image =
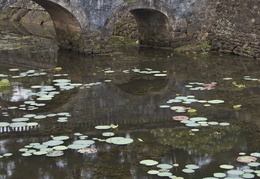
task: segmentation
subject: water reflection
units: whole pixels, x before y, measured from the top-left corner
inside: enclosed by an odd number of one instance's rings
[[[63,74],[74,83],[83,83],[82,87],[62,91],[44,106],[40,106],[34,111],[14,109],[7,109],[11,106],[23,107],[23,102],[32,98],[37,99],[36,92],[45,92],[42,88],[37,90],[30,87],[33,85],[50,86],[55,78],[65,78],[55,76],[56,72],[47,71],[47,75],[39,77],[27,77],[19,79],[10,78],[11,87],[0,87],[1,97],[0,103],[2,107],[1,122],[5,121],[9,122],[15,117],[34,112],[36,114],[46,114],[62,112],[68,112],[70,115],[67,123],[57,123],[57,116],[39,120],[33,119],[41,124],[31,128],[21,128],[13,129],[6,127],[0,128],[1,136],[0,155],[7,152],[13,152],[13,157],[1,159],[0,164],[6,170],[1,174],[3,178],[18,178],[22,172],[25,178],[158,178],[147,175],[148,167],[140,165],[139,162],[144,159],[154,159],[161,163],[177,163],[181,166],[170,170],[175,174],[192,179],[202,178],[219,171],[219,165],[227,162],[243,169],[245,165],[239,166],[234,159],[240,151],[251,152],[259,151],[259,124],[257,118],[260,112],[250,110],[249,103],[258,104],[256,100],[243,103],[246,99],[244,95],[250,94],[257,99],[259,93],[253,82],[246,82],[242,80],[244,73],[259,76],[258,61],[237,57],[214,54],[210,56],[186,55],[174,54],[170,51],[149,49],[135,49],[128,52],[123,52],[106,55],[83,56],[66,52],[44,51],[38,51],[34,54],[30,51],[0,51],[4,65],[0,69],[0,74],[17,75],[10,72],[8,68],[21,67],[20,73],[28,70],[47,69],[53,69],[57,66],[61,67],[62,71],[57,73]],[[52,136],[69,135],[70,139],[63,145],[68,145],[79,138],[73,134],[79,131],[90,138],[102,138],[102,131],[95,130],[95,126],[101,124],[119,124],[119,128],[113,131],[118,136],[133,138],[135,142],[127,146],[116,146],[98,140],[89,147],[97,148],[98,152],[94,154],[81,154],[72,149],[64,151],[65,155],[59,158],[52,159],[45,156],[22,157],[18,150],[34,141],[40,143],[50,140]],[[158,107],[177,96],[194,95],[199,100],[223,99],[226,103],[209,107],[196,103],[186,104],[185,106],[197,109],[195,116],[205,116],[211,121],[227,121],[232,124],[228,127],[201,127],[199,132],[193,132],[182,124],[172,120],[172,115],[193,115],[186,113],[177,113],[171,110]],[[208,83],[217,82],[215,90],[201,91],[193,91],[184,86],[192,82],[203,82]],[[223,81],[222,77],[232,76],[239,83],[247,83],[246,85],[252,87],[244,90],[234,87],[231,82]],[[194,163],[200,166],[200,170],[192,175],[185,174],[181,171],[188,163]],[[159,77],[143,72],[151,70],[168,75],[165,77]],[[233,105],[241,103],[245,107],[240,110],[234,110]],[[139,68],[142,73],[133,71]],[[170,105],[184,105],[180,103]]]

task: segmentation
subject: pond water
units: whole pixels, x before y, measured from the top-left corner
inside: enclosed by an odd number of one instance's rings
[[[260,82],[259,60],[217,53],[202,54],[193,52],[181,54],[165,49],[140,48],[136,46],[116,45],[113,53],[100,55],[86,56],[68,52],[59,51],[52,39],[35,38],[29,35],[22,36],[6,31],[1,35],[0,68],[1,83],[0,92],[0,137],[0,178],[42,178],[47,179],[66,178],[131,179],[176,178],[194,179],[211,178],[218,175],[228,178],[259,178],[260,134]],[[237,158],[243,156],[251,156],[250,163],[238,162]],[[231,165],[232,170],[221,168],[224,164]],[[152,164],[145,165],[146,160],[152,160]],[[87,148],[81,153],[77,151],[82,148]],[[62,156],[55,157],[51,155],[57,154]],[[239,175],[234,172],[243,171]]]

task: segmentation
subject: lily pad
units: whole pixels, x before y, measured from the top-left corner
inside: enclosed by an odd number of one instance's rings
[[[28,124],[25,122],[14,122],[16,123],[12,123],[11,122],[10,127],[15,127],[13,128],[18,127],[24,127]]]
[[[151,166],[159,164],[158,163],[158,162],[154,160],[147,159],[145,160],[140,161],[140,164],[146,165],[147,166]]]
[[[110,129],[112,127],[109,125],[99,125],[94,127],[96,128],[94,129],[99,129],[103,130]]]
[[[69,138],[69,136],[56,136],[51,139],[55,140],[68,140]]]
[[[108,137],[113,136],[116,134],[113,132],[105,132],[101,134],[103,135],[102,136]]]
[[[29,157],[27,156],[32,156],[32,153],[26,152],[21,154],[23,155],[21,156]]]
[[[233,165],[223,164],[219,166],[221,167],[219,168],[226,169],[233,169],[235,167]]]
[[[170,108],[170,105],[161,105],[158,107],[163,108]]]
[[[35,119],[43,119],[47,117],[46,115],[38,115],[33,118]]]
[[[258,162],[252,162],[247,164],[249,165],[247,166],[256,167],[260,166],[260,163]]]
[[[205,117],[193,117],[189,119],[192,121],[197,121],[195,122],[202,121],[206,121],[208,119]]]
[[[208,103],[213,104],[219,104],[224,103],[224,100],[209,100]]]
[[[36,122],[31,122],[26,124],[28,125],[26,126],[37,126],[39,124]]]
[[[15,118],[11,120],[14,122],[24,122],[29,120],[29,118]]]
[[[146,173],[153,175],[156,175],[160,172],[157,170],[150,170]]]
[[[218,178],[222,178],[226,177],[226,174],[224,173],[214,173],[213,176]]]
[[[68,149],[68,147],[63,145],[61,145],[53,147],[53,149],[58,151],[59,150],[64,150]]]
[[[255,177],[255,175],[253,174],[248,174],[250,173],[246,174],[243,174],[242,177],[246,179],[250,179]]]
[[[8,157],[14,155],[11,153],[7,153],[3,154],[4,157]]]
[[[256,152],[252,153],[249,155],[260,158],[260,153]]]
[[[44,142],[43,145],[50,146],[56,146],[64,143],[64,141],[58,140],[49,140],[51,141]]]
[[[188,120],[190,118],[186,116],[173,116],[173,118],[172,116],[173,120],[180,121],[184,120]]]
[[[35,155],[44,155],[48,153],[45,151],[37,151],[32,153]]]
[[[163,169],[169,169],[173,168],[173,166],[169,164],[158,164],[157,167]]]
[[[105,140],[107,141],[105,142],[114,144],[119,145],[126,145],[132,143],[134,140],[130,138],[120,137],[112,137]]]
[[[95,141],[91,140],[77,140],[73,142],[73,144],[86,145],[87,146],[91,145],[95,143]]]
[[[244,172],[240,170],[229,170],[226,172],[230,175],[242,175]]]
[[[189,164],[185,166],[185,167],[189,169],[194,169],[192,170],[197,169],[201,168],[197,165],[193,164]]]
[[[72,144],[68,146],[68,148],[73,149],[79,149],[84,148],[90,146],[88,145],[76,144]]]
[[[0,127],[6,127],[10,125],[10,123],[6,122],[0,122]]]
[[[238,162],[247,163],[254,162],[258,159],[256,157],[250,156],[241,156],[236,159]]]
[[[183,169],[182,171],[185,173],[194,173],[196,171],[192,169]]]
[[[159,172],[157,175],[161,177],[168,177],[172,176],[172,173],[170,172]]]

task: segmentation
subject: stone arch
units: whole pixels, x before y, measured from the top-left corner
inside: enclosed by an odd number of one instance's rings
[[[56,32],[56,38],[61,48],[70,49],[75,49],[75,50],[79,48],[81,43],[81,37],[84,32],[89,28],[90,24],[90,23],[84,11],[78,4],[65,0],[25,0],[28,1],[32,1],[38,4],[46,10],[49,14],[53,22],[54,28]],[[8,4],[8,6],[9,6],[19,1],[20,0],[16,0]],[[5,9],[7,6],[6,4]]]
[[[139,40],[140,44],[144,45],[153,46],[169,46],[174,36],[174,29],[176,28],[175,19],[175,15],[172,9],[169,8],[164,4],[160,2],[149,2],[145,1],[147,2],[124,3],[113,10],[109,15],[103,29],[102,28],[103,34],[108,35],[106,36],[111,36],[116,21],[123,13],[130,12],[134,16],[137,22],[138,26],[139,36]]]

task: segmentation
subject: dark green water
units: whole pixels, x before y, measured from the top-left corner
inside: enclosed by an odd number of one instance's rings
[[[180,165],[169,170],[175,175],[187,179],[200,179],[211,176],[215,173],[228,171],[218,167],[223,164],[233,165],[235,170],[253,169],[260,171],[260,167],[250,167],[246,164],[235,161],[241,151],[249,155],[255,152],[260,152],[260,87],[260,82],[256,80],[245,80],[243,76],[249,76],[254,79],[260,78],[259,60],[216,53],[204,55],[199,53],[177,54],[170,50],[154,49],[133,47],[115,48],[115,53],[89,56],[85,56],[73,53],[58,51],[47,45],[36,50],[31,48],[4,49],[0,51],[0,74],[6,74],[11,82],[11,86],[5,87],[0,87],[0,104],[1,108],[0,122],[7,122],[11,123],[13,118],[22,117],[26,114],[46,115],[52,113],[69,112],[68,122],[63,123],[57,122],[58,116],[41,119],[30,118],[30,122],[38,122],[37,127],[1,127],[0,132],[0,155],[7,153],[13,153],[11,157],[4,157],[0,159],[0,178],[18,178],[33,179],[37,178],[52,179],[66,178],[131,179],[170,178],[146,174],[150,169],[159,170],[156,166],[147,167],[139,163],[143,159],[151,159],[170,165],[177,163]],[[63,145],[68,146],[78,138],[75,133],[87,135],[89,139],[97,138],[106,139],[101,134],[108,131],[114,132],[116,136],[129,137],[135,141],[131,144],[119,146],[96,140],[90,147],[98,149],[96,154],[82,154],[73,149],[64,150],[64,155],[59,157],[36,156],[24,157],[18,150],[31,143],[40,143],[51,140],[52,136],[66,135],[70,137]],[[70,90],[61,91],[49,101],[40,101],[46,105],[34,110],[28,110],[28,105],[24,105],[24,101],[37,99],[37,95],[27,94],[28,90],[38,93],[39,89],[31,89],[31,85],[50,86],[54,84],[53,80],[61,78],[70,79],[72,83],[80,83],[84,85]],[[206,117],[208,121],[229,122],[230,126],[200,126],[198,132],[192,132],[191,128],[171,118],[178,115],[192,117]],[[212,104],[204,107],[204,103],[194,102],[190,104],[174,103],[166,103],[177,96],[192,96],[199,100],[225,100],[223,104]],[[197,113],[193,114],[186,112],[179,113],[167,108],[160,108],[161,105],[184,106],[196,109]],[[190,82],[207,83],[217,82],[215,88],[210,90],[193,90],[185,85],[199,86]],[[28,70],[34,70],[47,73],[43,75],[18,78],[12,77]],[[201,167],[191,174],[187,174],[182,171],[187,164],[195,164]],[[98,125],[109,125],[118,124],[118,129],[100,130],[94,128]],[[152,73],[145,74],[150,71],[159,71],[167,76],[156,76]],[[19,72],[10,72],[9,68],[19,68]],[[239,110],[234,109],[233,105],[242,105]],[[55,71],[54,67],[62,67],[61,71]],[[17,106],[17,109],[7,109],[11,106]],[[230,76],[233,80],[222,80]],[[57,74],[67,74],[59,78]]]

